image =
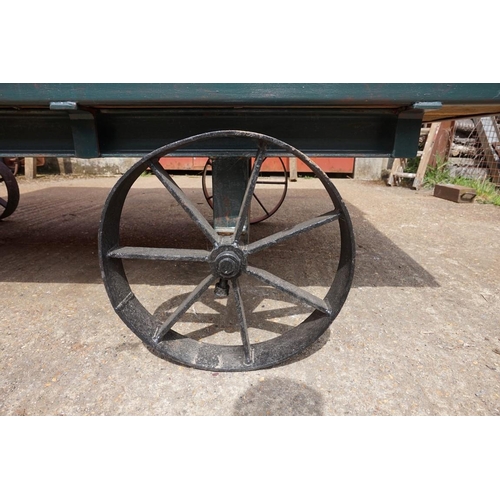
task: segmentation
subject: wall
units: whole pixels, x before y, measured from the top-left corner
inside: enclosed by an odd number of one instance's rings
[[[39,169],[40,173],[46,172],[66,174],[72,174],[83,175],[87,174],[92,175],[98,174],[103,175],[111,175],[122,174],[128,170],[139,158],[107,158],[91,159],[69,158],[47,158],[45,166]],[[388,158],[356,158],[354,162],[354,178],[360,180],[380,180],[382,176],[382,170],[388,168]],[[326,166],[325,171],[342,172],[342,169],[335,167],[330,169]],[[344,173],[351,173],[353,167],[344,169]],[[323,161],[329,161],[326,159],[320,159]]]
[[[106,158],[92,159],[70,158],[46,158],[46,162],[45,166],[38,169],[39,173],[49,173],[72,174],[83,175],[87,174],[92,175],[113,175],[125,173],[139,158]]]
[[[388,158],[356,158],[354,166],[354,178],[358,180],[380,180],[382,176],[382,171],[388,168],[389,160]]]

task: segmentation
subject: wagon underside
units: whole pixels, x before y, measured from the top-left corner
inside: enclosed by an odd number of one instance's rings
[[[415,157],[422,122],[500,113],[500,86],[495,84],[208,84],[4,84],[0,86],[0,156],[75,156],[85,158],[108,156],[141,156],[164,145],[188,136],[218,130],[250,130],[279,138],[306,153],[318,156],[364,156]],[[247,153],[239,142],[218,140],[196,145],[196,149],[187,147],[177,155],[243,155]]]

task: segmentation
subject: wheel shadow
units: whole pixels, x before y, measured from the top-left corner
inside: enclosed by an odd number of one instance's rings
[[[15,214],[5,221],[0,221],[0,282],[102,283],[98,260],[97,235],[102,207],[109,191],[105,188],[65,187],[60,188],[52,187],[23,194],[22,201]],[[373,226],[356,206],[349,204],[349,209],[356,237],[356,268],[353,287],[439,287],[438,283],[430,273]],[[160,188],[131,191],[130,201],[123,211],[128,220],[122,229],[122,244],[149,246],[208,249],[207,241],[185,213],[171,200],[165,198],[165,190]],[[284,279],[303,287],[313,286],[330,287],[332,279],[325,270],[332,267],[334,273],[338,256],[339,240],[333,240],[328,232],[336,230],[326,225],[255,255],[252,265],[266,267]],[[263,238],[297,222],[322,213],[332,208],[324,205],[324,190],[291,190],[281,209],[271,218],[251,228],[252,240]],[[195,266],[176,264],[169,269],[163,266],[170,263],[138,262],[132,280],[137,283],[147,283],[153,286],[188,285],[196,284],[197,274],[190,270]],[[185,189],[187,193],[202,213],[210,220],[211,212],[200,189]]]
[[[202,341],[216,335],[222,328],[228,333],[233,334],[239,339],[240,325],[233,293],[226,299],[219,299],[214,296],[213,289],[209,289],[181,318],[181,322],[192,326],[186,336],[195,340]],[[300,304],[287,304],[278,308],[263,304],[263,297],[266,297],[266,301],[273,302],[268,298],[273,295],[273,290],[265,287],[259,287],[263,293],[250,294],[243,293],[243,303],[246,313],[249,327],[269,332],[275,335],[283,335],[293,326],[283,321],[292,316],[308,316],[312,311]],[[161,321],[165,321],[190,293],[182,293],[163,303],[152,314]]]
[[[177,333],[196,341],[227,345],[241,345],[241,337],[240,324],[233,293],[226,299],[221,299],[214,296],[213,289],[209,289],[181,318],[174,328]],[[290,329],[296,326],[313,312],[311,308],[298,304],[279,302],[276,308],[276,301],[284,297],[277,297],[275,291],[269,287],[258,286],[252,293],[242,292],[243,298],[242,302],[246,312],[248,330],[250,341],[254,344],[272,338],[286,334]],[[152,314],[163,322],[180,306],[189,293],[182,293],[162,303]],[[318,351],[327,343],[330,337],[330,328],[319,339],[298,354],[276,366],[285,366],[306,358]],[[146,345],[149,351],[161,359],[170,359],[160,352]]]
[[[102,284],[98,258],[97,235],[102,208],[109,191],[103,188],[67,187],[59,188],[50,187],[26,194],[14,218],[0,225],[0,282],[35,283],[79,283]],[[209,249],[204,236],[175,201],[165,196],[166,189],[133,189],[123,211],[125,221],[121,227],[122,245],[176,248]],[[300,287],[312,287],[311,292],[324,296],[331,286],[338,260],[340,245],[337,222],[318,228],[252,256],[250,264],[264,269]],[[356,235],[357,259],[354,287],[438,287],[438,283],[427,271],[370,223],[356,206],[348,205]],[[132,289],[146,293],[154,307],[146,307],[163,321],[209,273],[208,264],[202,263],[127,260],[125,266]],[[251,292],[242,287],[244,305],[251,333],[251,341],[257,343],[284,334],[308,316],[312,310],[276,295],[275,289],[254,285]],[[179,332],[201,342],[207,341],[225,344],[241,345],[239,322],[231,293],[227,305],[216,299],[210,291],[201,296],[196,312],[188,310],[181,320],[190,327]],[[280,210],[271,219],[251,227],[251,240],[255,241],[331,210],[322,190],[292,190]],[[321,337],[301,353],[281,364],[285,365],[307,357],[323,347],[331,334],[328,328]],[[187,189],[186,193],[204,216],[210,221],[211,212],[200,189]],[[222,341],[215,339],[225,327]]]

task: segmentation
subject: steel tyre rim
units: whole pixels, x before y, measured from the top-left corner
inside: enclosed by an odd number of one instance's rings
[[[327,329],[339,313],[348,295],[354,274],[354,239],[351,221],[344,203],[335,187],[321,169],[305,155],[291,146],[271,137],[251,132],[231,130],[212,132],[191,137],[160,148],[141,159],[125,174],[121,177],[108,196],[103,212],[99,232],[99,254],[102,276],[109,298],[115,310],[125,324],[147,345],[164,358],[192,367],[214,371],[244,371],[266,368],[278,364],[299,353],[318,339]],[[260,144],[269,144],[283,149],[287,154],[295,156],[304,162],[322,183],[334,206],[340,233],[340,256],[336,272],[331,287],[322,301],[327,305],[326,311],[315,310],[301,323],[282,335],[262,342],[245,345],[242,333],[243,345],[220,345],[201,342],[179,334],[170,327],[163,338],[158,338],[158,332],[165,324],[146,309],[132,291],[122,262],[123,256],[130,257],[124,250],[120,254],[120,240],[119,229],[122,211],[128,192],[140,175],[151,165],[159,165],[158,159],[192,142],[218,137],[243,137],[254,140]],[[216,275],[213,280],[199,285],[200,293],[205,293],[218,277]],[[220,243],[212,242],[214,248],[206,258],[211,258]],[[251,274],[250,266],[243,266],[243,273]],[[203,223],[200,228],[211,237],[208,229]],[[192,251],[187,260],[199,258]],[[243,254],[247,251],[245,245],[239,245]],[[238,286],[236,277],[233,286]],[[167,260],[172,260],[170,255]]]
[[[16,209],[18,205],[20,197],[19,187],[16,179],[10,168],[0,161],[0,182],[6,186],[7,198],[0,198],[0,219],[4,219],[13,213]]]

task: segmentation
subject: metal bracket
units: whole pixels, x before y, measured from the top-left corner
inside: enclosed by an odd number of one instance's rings
[[[412,105],[413,109],[430,110],[440,109],[442,106],[442,102],[436,101],[434,102],[417,102]]]
[[[392,155],[391,156],[395,158],[408,158],[415,157],[417,154],[419,137],[424,113],[423,109],[415,108],[411,107],[404,110],[398,114],[398,119],[396,124]]]
[[[77,110],[78,106],[76,102],[68,101],[59,101],[57,102],[50,102],[49,107],[50,110],[64,110],[62,111]]]
[[[236,222],[238,218],[240,209],[247,185],[250,169],[250,158],[245,158],[233,157],[225,158],[217,157],[212,160],[213,206],[214,204],[214,227],[219,235],[229,235],[234,233]],[[248,222],[245,227],[248,232]]]
[[[75,152],[75,156],[81,158],[95,158],[100,156],[100,151],[96,124],[94,116],[92,112],[80,108],[76,102],[70,101],[58,101],[56,102],[51,102],[49,106],[50,110],[59,111],[67,111],[70,122]]]
[[[398,123],[397,121],[392,157],[397,158],[410,158],[417,156],[418,142],[424,114],[424,110],[439,109],[443,106],[441,102],[416,102],[409,108],[405,109],[398,114]]]

